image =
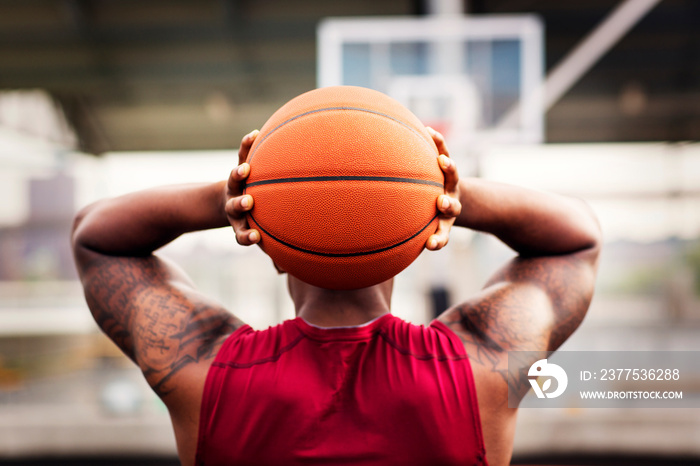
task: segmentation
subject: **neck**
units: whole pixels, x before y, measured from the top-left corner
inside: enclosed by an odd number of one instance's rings
[[[315,287],[290,276],[288,280],[289,290],[295,305],[296,315],[311,324],[322,327],[354,326],[363,324],[390,312],[391,293],[393,286],[393,279],[374,286],[355,290],[331,290]]]

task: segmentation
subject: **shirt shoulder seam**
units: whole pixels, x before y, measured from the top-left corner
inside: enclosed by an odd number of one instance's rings
[[[447,354],[436,354],[432,353],[418,354],[404,347],[394,340],[382,330],[378,332],[384,341],[385,341],[398,352],[404,355],[412,357],[419,360],[429,360],[434,359],[440,362],[445,361],[455,361],[467,359],[467,355],[456,355],[452,356]]]
[[[270,356],[243,363],[232,361],[215,361],[212,366],[224,368],[245,369],[253,366],[277,361],[282,355],[290,350],[298,344],[302,340],[307,337],[301,332],[296,338],[286,345],[278,350],[278,352]]]

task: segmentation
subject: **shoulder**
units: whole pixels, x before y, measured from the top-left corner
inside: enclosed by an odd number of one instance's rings
[[[446,325],[434,319],[428,326],[413,324],[393,315],[380,329],[379,334],[386,342],[402,353],[421,359],[435,359],[439,360],[452,359],[466,359],[466,352],[460,339]]]
[[[254,364],[275,359],[285,352],[291,349],[305,337],[296,324],[296,319],[285,321],[277,325],[271,326],[266,329],[256,330],[248,325],[244,325],[231,334],[223,343],[215,359],[215,365],[226,364],[245,365]]]

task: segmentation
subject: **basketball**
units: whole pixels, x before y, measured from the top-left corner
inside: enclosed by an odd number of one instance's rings
[[[438,224],[437,197],[444,192],[444,176],[438,164],[438,151],[430,135],[417,117],[397,101],[377,91],[354,86],[338,86],[312,90],[293,99],[276,111],[262,127],[248,155],[250,173],[244,190],[254,198],[254,206],[248,214],[249,226],[261,232],[260,246],[281,269],[307,283],[329,289],[357,289],[377,284],[394,276],[411,264],[421,252],[429,236],[435,232]]]

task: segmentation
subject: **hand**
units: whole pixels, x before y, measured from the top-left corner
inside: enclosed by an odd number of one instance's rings
[[[445,193],[437,197],[437,208],[440,213],[438,227],[435,233],[429,237],[426,243],[426,248],[430,250],[438,250],[444,247],[448,243],[450,230],[461,211],[462,206],[459,200],[459,176],[454,162],[449,156],[442,134],[429,127],[427,129],[436,145],[439,153],[438,160],[439,166],[443,170],[445,179],[444,185]]]
[[[250,165],[245,162],[252,145],[259,132],[255,130],[243,137],[239,150],[239,164],[236,168],[232,170],[225,188],[225,212],[229,222],[233,228],[236,237],[236,241],[241,245],[247,246],[255,244],[259,242],[261,237],[259,232],[255,229],[250,229],[246,217],[246,212],[250,211],[253,207],[254,202],[252,196],[248,194],[243,195],[243,188],[245,179],[249,176],[250,170]]]

